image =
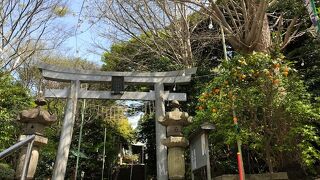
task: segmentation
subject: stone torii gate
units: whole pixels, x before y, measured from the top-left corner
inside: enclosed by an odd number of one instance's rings
[[[70,87],[65,89],[46,89],[44,94],[46,98],[66,98],[67,102],[65,112],[56,159],[53,172],[52,179],[57,180],[64,180],[72,136],[77,104],[77,99],[101,99],[124,100],[138,100],[155,101],[156,113],[156,137],[157,177],[158,180],[168,180],[167,157],[167,150],[165,146],[161,144],[161,140],[166,138],[166,127],[161,125],[158,121],[164,119],[165,111],[164,101],[170,101],[174,100],[181,101],[186,101],[186,93],[172,93],[168,91],[164,91],[164,85],[172,85],[191,82],[191,75],[196,73],[196,68],[187,69],[178,71],[160,72],[111,72],[84,70],[66,69],[46,64],[40,64],[39,67],[42,73],[44,79],[61,82],[70,82]],[[123,83],[136,85],[141,84],[148,84],[154,86],[154,91],[148,92],[127,92],[125,91],[120,94],[115,94],[110,91],[92,91],[79,88],[81,83],[112,82],[112,79],[118,79],[122,79]]]

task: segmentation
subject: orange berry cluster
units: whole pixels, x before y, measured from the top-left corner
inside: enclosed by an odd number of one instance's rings
[[[208,97],[209,98],[220,93],[220,89],[218,88],[212,88],[210,92],[206,92],[202,93],[202,94],[199,99],[200,102],[202,103],[206,102],[207,99],[208,101]],[[205,105],[201,105],[197,107],[198,111],[199,109],[200,111],[205,109]],[[217,109],[216,108],[212,108],[212,112],[215,113],[217,112]]]

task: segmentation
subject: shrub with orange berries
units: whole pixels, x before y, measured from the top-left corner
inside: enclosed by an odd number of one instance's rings
[[[228,61],[223,61],[218,69],[219,73],[205,88],[199,98],[196,116],[194,118],[196,122],[205,121],[211,121],[216,125],[216,131],[209,137],[214,138],[217,133],[216,141],[223,140],[221,143],[229,142],[234,143],[238,137],[245,141],[250,149],[252,144],[260,147],[258,153],[263,157],[265,153],[264,147],[268,140],[266,134],[271,137],[271,144],[277,144],[277,147],[269,146],[273,151],[273,159],[278,160],[277,155],[287,153],[289,147],[293,147],[290,151],[300,155],[304,153],[310,155],[309,157],[317,158],[310,152],[298,149],[304,145],[310,134],[314,134],[316,128],[305,122],[308,118],[314,120],[320,121],[319,113],[311,114],[314,112],[306,99],[307,95],[303,84],[298,78],[290,66],[290,62],[284,59],[284,56],[274,57],[268,54],[258,53],[255,53],[244,56],[239,55]],[[233,127],[236,121],[240,128],[240,135],[236,134]],[[291,142],[300,143],[298,146]],[[281,143],[277,142],[280,138]],[[320,163],[320,155],[318,159]],[[301,135],[305,133],[305,136]]]

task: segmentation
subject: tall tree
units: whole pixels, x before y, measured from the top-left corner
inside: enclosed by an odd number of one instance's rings
[[[286,0],[282,1],[270,0],[256,1],[258,0],[229,0],[225,1],[219,0],[200,0],[196,1],[192,0],[179,0],[189,5],[188,6],[198,12],[209,16],[214,23],[221,25],[227,35],[227,39],[234,49],[240,52],[249,53],[254,51],[265,52],[269,53],[271,48],[277,46],[281,49],[285,48],[294,38],[301,35],[299,29],[303,21],[301,21],[301,16],[306,14],[302,1],[294,0],[295,1]],[[194,8],[196,5],[199,9]]]
[[[121,32],[127,37],[131,37],[137,40],[147,49],[161,56],[165,56],[176,63],[185,66],[195,66],[194,53],[198,50],[191,44],[200,39],[204,44],[210,40],[216,39],[220,34],[211,32],[197,36],[193,36],[194,31],[197,27],[205,22],[213,28],[219,30],[219,25],[223,28],[228,42],[232,48],[239,52],[248,53],[255,51],[269,53],[274,50],[282,50],[297,37],[301,36],[311,23],[304,23],[307,16],[303,3],[298,0],[291,1],[287,0],[282,1],[268,0],[264,1],[248,0],[229,0],[225,1],[201,0],[197,1],[191,0],[166,0],[158,1],[136,0],[124,1],[120,0],[110,1],[106,1],[94,0],[99,13],[95,16],[106,24],[111,25]],[[117,36],[123,38],[118,32]],[[211,26],[212,23],[217,26]]]
[[[65,8],[61,8],[65,4],[64,0],[52,0],[48,1],[40,0],[2,0],[0,3],[0,70],[6,73],[10,72],[14,70],[26,61],[37,51],[46,49],[43,44],[45,43],[48,45],[51,40],[60,38],[59,32],[58,26],[56,23],[53,28],[54,19],[63,15],[66,10]]]
[[[122,1],[124,0],[107,1],[93,0],[98,10],[98,17],[103,22],[107,24],[111,24],[127,37],[130,37],[135,39],[142,44],[145,48],[161,57],[163,56],[167,57],[177,64],[189,67],[195,64],[191,46],[192,42],[191,38],[193,30],[197,27],[197,23],[203,19],[201,16],[193,17],[199,19],[192,24],[189,15],[191,12],[184,3],[180,3],[175,1],[165,0],[157,0],[153,1],[143,0],[136,0]]]
[[[167,71],[176,69],[176,64],[172,62],[169,58],[164,57],[160,57],[153,53],[147,49],[137,41],[133,39],[127,42],[118,43],[111,46],[110,50],[104,53],[101,60],[105,63],[102,67],[103,70],[116,71]]]

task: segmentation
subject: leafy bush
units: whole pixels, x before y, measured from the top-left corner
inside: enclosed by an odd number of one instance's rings
[[[8,164],[0,163],[0,179],[14,179],[14,176],[15,172]]]
[[[11,76],[1,76],[0,79],[0,151],[4,150],[12,145],[16,142],[17,137],[20,133],[19,130],[19,124],[15,121],[17,116],[20,111],[31,106],[31,98],[27,90],[20,84],[12,80]]]
[[[212,150],[220,153],[224,151],[225,144],[230,145],[234,144],[237,138],[240,138],[246,148],[254,152],[257,159],[262,158],[267,165],[270,172],[284,169],[291,164],[298,163],[309,170],[313,171],[314,165],[320,161],[320,151],[316,148],[320,146],[319,131],[316,127],[320,120],[319,109],[315,109],[309,101],[309,95],[306,91],[302,81],[297,77],[295,69],[291,68],[291,63],[286,60],[282,54],[275,57],[261,53],[255,53],[244,56],[238,55],[229,61],[223,61],[217,70],[218,74],[213,80],[207,84],[206,88],[200,96],[195,119],[195,124],[199,124],[204,121],[209,120],[215,124],[217,131],[209,135],[213,144]],[[239,126],[234,127],[234,121],[237,121]]]

